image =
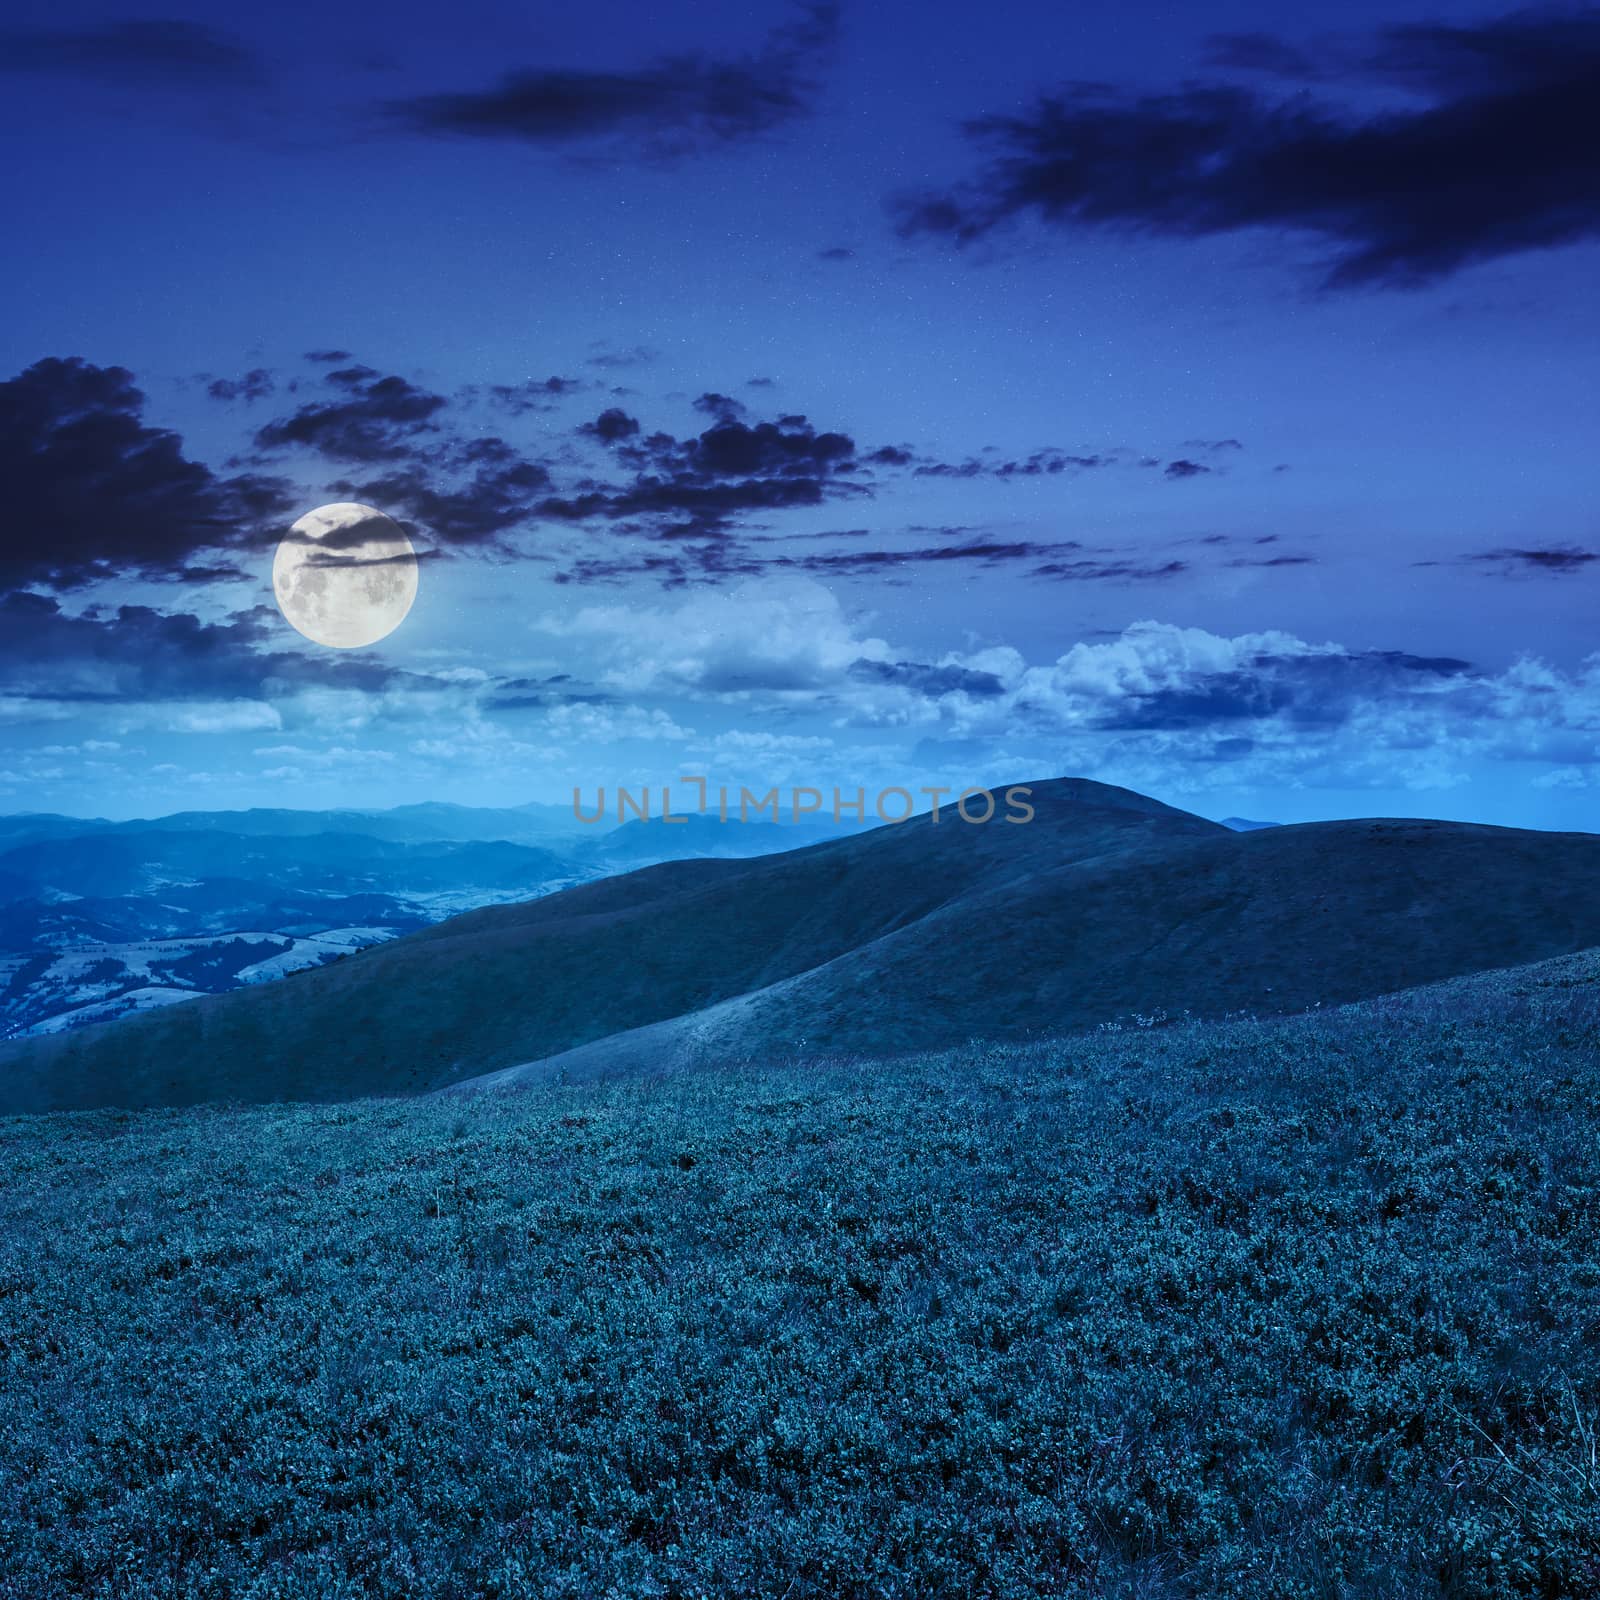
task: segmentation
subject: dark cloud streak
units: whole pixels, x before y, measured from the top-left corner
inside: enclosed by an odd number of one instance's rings
[[[1471,663],[1453,658],[1425,658],[1393,650],[1299,655],[1257,654],[1244,668],[1199,675],[1182,685],[1128,698],[1096,724],[1104,730],[1173,731],[1268,718],[1281,718],[1301,732],[1323,730],[1346,723],[1356,707],[1374,700],[1394,703],[1430,689],[1442,680],[1463,678],[1471,673]]]
[[[346,391],[349,398],[307,403],[288,416],[266,424],[255,433],[256,447],[269,452],[296,445],[340,461],[369,462],[396,460],[413,451],[420,436],[438,432],[437,415],[447,404],[446,397],[420,389],[399,376],[382,376],[368,367],[354,367],[329,372],[326,381]]]
[[[528,69],[509,72],[489,89],[424,95],[391,103],[386,109],[392,122],[421,134],[511,141],[546,147],[604,146],[615,153],[656,160],[670,159],[765,135],[809,113],[817,90],[816,76],[837,32],[838,6],[829,0],[812,0],[795,20],[775,30],[757,53],[742,59],[717,59],[698,54],[664,58],[634,70]]]
[[[176,19],[116,21],[81,29],[15,31],[0,36],[0,70],[15,73],[60,73],[120,83],[142,80],[160,85],[240,87],[264,82],[268,73],[256,53],[235,38],[196,22]]]
[[[1314,68],[1289,47],[1261,36],[1222,40],[1217,49],[1226,63],[1303,78],[1319,70],[1341,80],[1383,77],[1426,97],[1421,107],[1358,113],[1344,106],[1226,86],[1192,86],[1156,96],[1083,85],[1045,97],[1024,114],[988,116],[967,123],[967,133],[989,156],[975,182],[898,203],[901,230],[972,242],[1028,215],[1050,226],[1107,227],[1189,239],[1267,227],[1320,239],[1332,247],[1327,286],[1420,285],[1497,256],[1595,238],[1600,228],[1600,14],[1529,12],[1475,26],[1411,25],[1387,29],[1353,62],[1325,49]]]

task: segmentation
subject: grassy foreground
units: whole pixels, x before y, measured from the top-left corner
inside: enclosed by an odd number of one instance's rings
[[[707,1596],[1581,1597],[1600,1593],[1600,1043],[1595,962],[1583,959],[1298,1021],[1128,1029],[1067,1041],[877,1063],[838,1062],[415,1102],[86,1114],[0,1122],[0,1586],[8,1597]]]

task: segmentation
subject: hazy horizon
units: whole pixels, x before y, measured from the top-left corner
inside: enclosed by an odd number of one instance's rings
[[[1449,806],[1448,802],[1430,808],[1425,802],[1409,810],[1377,811],[1341,810],[1325,800],[1315,807],[1280,806],[1276,815],[1261,809],[1249,812],[1218,809],[1215,805],[1200,806],[1169,795],[1137,790],[1160,802],[1213,821],[1246,821],[1278,826],[1325,822],[1395,819],[1443,821],[1527,829],[1532,831],[1600,833],[1600,826],[1581,827],[1574,824],[1509,820]],[[172,815],[215,812],[220,814],[280,810],[374,814],[431,804],[497,811],[535,805],[572,814],[571,793],[564,799],[511,799],[493,804],[466,800],[445,800],[422,796],[369,803],[292,804],[266,799],[249,805],[207,805],[197,800],[162,812],[106,810],[98,813],[49,811],[41,809],[0,812],[0,816],[13,818],[54,815],[85,822],[103,821],[117,826],[141,820],[156,821]],[[603,822],[584,825],[595,835],[617,825],[616,785],[606,786],[606,814]],[[651,791],[651,821],[659,817],[660,784],[634,786],[629,792],[635,803],[645,786]],[[874,790],[866,789],[867,826],[886,826],[873,814]],[[799,822],[831,820],[830,802],[826,790],[820,815],[800,817]],[[781,793],[781,823],[792,825],[788,786]],[[590,786],[583,791],[582,806],[585,813],[593,813],[596,791]],[[682,814],[682,798],[687,795],[692,816],[694,790],[690,788],[673,801],[674,816]],[[929,814],[929,802],[919,797],[914,811],[905,820]],[[1036,774],[1031,781],[1042,782],[1081,775],[1063,772],[1043,779]],[[751,823],[771,820],[770,813],[756,814],[752,805]],[[999,794],[1008,784],[975,784]],[[730,788],[737,809],[738,783]],[[846,806],[844,821],[851,822],[854,813]],[[630,809],[623,821],[636,819]],[[738,826],[736,814],[727,825]],[[844,791],[853,796],[855,785]],[[1008,783],[1030,781],[1016,778]]]

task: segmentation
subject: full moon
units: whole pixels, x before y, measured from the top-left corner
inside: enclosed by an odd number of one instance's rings
[[[410,611],[418,589],[418,564],[413,547],[403,530],[385,514],[360,503],[342,502],[324,505],[300,517],[277,547],[273,567],[273,587],[279,607],[292,626],[312,641],[338,650],[369,646],[393,632]]]

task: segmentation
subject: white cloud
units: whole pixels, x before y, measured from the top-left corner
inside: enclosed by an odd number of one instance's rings
[[[787,577],[743,582],[725,589],[698,592],[674,604],[655,606],[591,606],[568,618],[546,616],[530,624],[535,630],[575,642],[593,658],[592,675],[606,686],[630,692],[692,691],[741,698],[756,693],[809,693],[843,680],[857,659],[888,660],[890,647],[880,638],[858,636],[832,592],[809,578]]]
[[[1533,778],[1532,787],[1543,790],[1581,790],[1594,787],[1599,776],[1594,768],[1584,769],[1573,765],[1548,771]]]
[[[1021,675],[1014,701],[1050,713],[1066,726],[1080,726],[1123,705],[1157,695],[1175,693],[1234,674],[1258,670],[1254,664],[1263,659],[1288,660],[1346,655],[1336,644],[1312,645],[1281,632],[1262,632],[1226,638],[1198,629],[1144,620],[1130,625],[1118,638],[1104,643],[1078,643],[1049,667],[1030,668]]]
[[[282,759],[293,763],[299,768],[311,767],[321,770],[391,766],[397,759],[395,752],[381,748],[363,748],[339,744],[313,749],[295,743],[257,747],[254,754],[265,759]],[[271,771],[264,776],[275,776]]]
[[[828,589],[808,578],[752,581],[654,607],[600,606],[534,624],[588,656],[591,677],[677,708],[697,700],[815,714],[835,726],[1006,751],[1035,770],[1075,771],[1151,788],[1327,786],[1431,790],[1458,787],[1486,762],[1559,763],[1581,774],[1600,764],[1600,654],[1570,672],[1527,658],[1494,675],[1393,652],[1361,651],[1272,629],[1230,636],[1154,620],[1137,621],[1114,638],[1076,643],[1053,662],[1030,664],[1016,648],[1000,643],[924,661],[855,624]],[[826,761],[823,748],[783,750],[762,740],[815,737],[816,720],[789,735],[757,727],[717,733],[702,749],[736,766]],[[598,743],[616,736],[617,712],[565,706],[552,715],[565,739]],[[653,737],[636,715],[625,737]]]
[[[0,695],[0,722],[61,721],[80,715],[82,707],[74,703],[34,698],[30,696]]]
[[[544,715],[544,727],[557,739],[585,744],[608,743],[630,740],[680,742],[692,737],[692,731],[682,727],[665,711],[659,708],[649,709],[635,705],[613,706],[573,702],[552,707]]]
[[[169,731],[190,734],[214,734],[276,730],[283,725],[278,708],[265,702],[240,700],[228,702],[177,703],[151,708],[147,716]]]
[[[1549,778],[1545,786],[1569,786],[1600,766],[1600,653],[1570,672],[1526,658],[1495,674],[1391,652],[1353,651],[1335,642],[1309,642],[1278,630],[1230,636],[1143,620],[1111,640],[1078,643],[1049,665],[1021,667],[1018,653],[1004,648],[946,657],[935,665],[991,674],[999,692],[941,692],[939,675],[853,684],[839,692],[851,723],[925,728],[930,736],[1035,750],[1040,768],[1081,773],[1154,790],[1313,786],[1436,790],[1460,787],[1487,763],[1560,763],[1579,777]]]

